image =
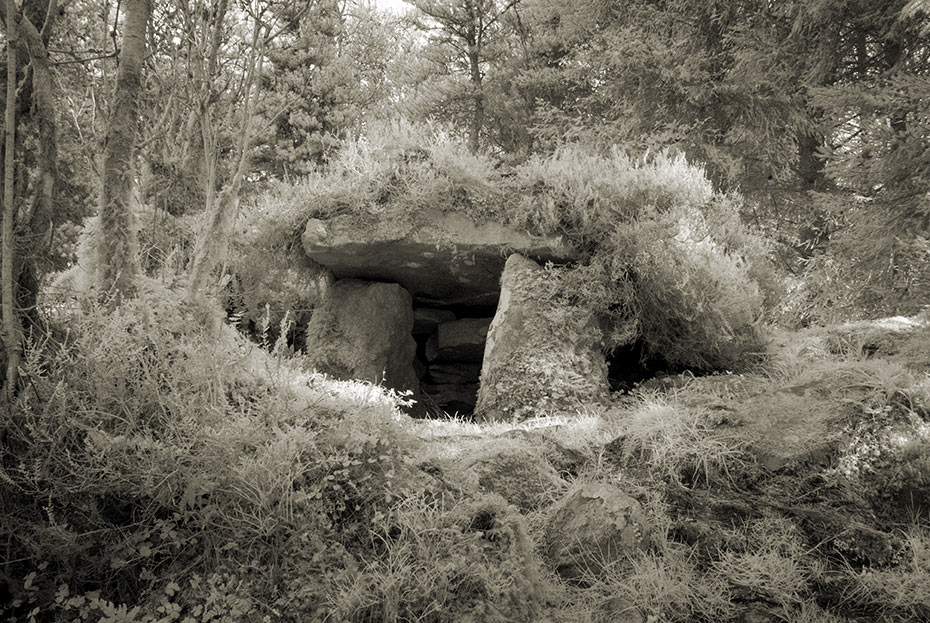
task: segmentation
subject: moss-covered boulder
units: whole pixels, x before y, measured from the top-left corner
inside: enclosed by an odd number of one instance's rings
[[[565,484],[556,471],[531,445],[507,443],[498,447],[492,446],[460,462],[457,467],[462,470],[465,480],[475,484],[481,492],[498,494],[523,512],[531,512],[543,506],[558,494]]]
[[[596,575],[613,564],[624,560],[636,552],[650,546],[652,540],[650,523],[644,510],[639,502],[614,485],[603,483],[590,483],[577,488],[556,504],[551,513],[546,528],[546,555],[551,565],[563,579],[582,582]]]
[[[589,307],[568,304],[553,291],[554,275],[535,262],[519,254],[508,257],[502,277],[500,302],[488,333],[484,356],[476,414],[481,419],[524,418],[543,413],[576,409],[585,404],[605,398],[608,393],[607,368],[601,349],[602,333],[594,312]]]
[[[307,357],[317,370],[343,380],[355,379],[368,381],[402,391],[412,391],[416,397],[419,391],[419,383],[413,365],[417,345],[412,336],[413,321],[412,298],[410,293],[397,284],[377,283],[348,279],[337,281],[332,285],[321,306],[315,310],[307,328]]]

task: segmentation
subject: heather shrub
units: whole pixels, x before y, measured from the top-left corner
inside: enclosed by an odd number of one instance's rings
[[[546,158],[536,157],[518,169],[513,183],[516,202],[507,209],[512,222],[542,234],[561,234],[589,254],[577,293],[597,308],[606,331],[608,351],[641,339],[648,356],[659,356],[671,365],[707,370],[741,367],[761,352],[762,338],[758,328],[765,299],[754,276],[766,258],[765,246],[740,223],[736,199],[716,194],[700,168],[690,166],[683,158],[660,154],[638,161],[615,149],[604,155],[577,147],[567,147]]]
[[[640,335],[648,353],[659,356],[671,365],[703,370],[739,368],[760,355],[762,350],[760,327],[763,300],[757,284],[749,275],[749,264],[737,254],[726,253],[699,219],[678,209],[616,229],[610,241],[611,252],[603,255],[617,281],[630,281],[621,288],[634,291]]]
[[[618,458],[624,463],[632,465],[648,465],[653,473],[674,483],[725,482],[731,478],[731,472],[736,473],[745,461],[740,443],[732,437],[715,429],[719,423],[719,417],[706,410],[669,401],[653,394],[645,394],[636,409],[618,422],[615,429],[617,436],[610,446],[618,451]]]
[[[860,417],[847,427],[847,441],[841,448],[834,467],[827,471],[826,475],[829,482],[839,483],[855,491],[883,516],[894,518],[909,514],[930,514],[930,424],[922,414],[901,403],[910,399],[897,389],[881,403],[871,405],[866,401],[855,406]],[[879,390],[879,397],[886,392]]]
[[[511,221],[542,233],[563,233],[582,248],[598,248],[616,228],[643,216],[643,210],[651,208],[661,212],[680,206],[687,208],[699,208],[712,199],[714,193],[710,183],[699,168],[689,166],[682,157],[674,158],[661,154],[648,161],[637,161],[616,148],[605,154],[572,145],[560,149],[548,156],[536,156],[516,169],[512,187],[518,193],[509,215]]]
[[[796,526],[786,519],[771,517],[753,521],[737,529],[725,548],[713,563],[713,569],[729,586],[735,598],[744,601],[761,601],[778,605],[788,618],[809,599],[813,591],[813,583],[821,573],[821,563],[806,550],[801,533]]]
[[[558,498],[566,485],[556,471],[540,453],[540,448],[521,440],[499,440],[485,447],[472,451],[455,463],[452,471],[473,489],[497,494],[524,513],[530,513]]]
[[[263,248],[281,247],[298,248],[300,236],[309,219],[343,216],[410,230],[431,214],[445,212],[465,213],[476,221],[496,212],[504,201],[498,174],[488,157],[470,153],[462,141],[436,128],[399,122],[385,125],[374,124],[365,136],[347,143],[326,167],[312,172],[295,184],[277,184],[253,205],[247,208],[244,221],[254,243]]]
[[[849,580],[843,597],[854,607],[872,617],[878,616],[882,621],[917,621],[930,619],[930,537],[925,526],[911,525],[906,532],[906,546],[899,560],[891,567],[876,569],[866,568],[859,570],[847,569]]]
[[[692,548],[667,541],[660,551],[640,552],[621,565],[608,566],[604,572],[590,578],[590,585],[584,589],[571,589],[566,597],[569,602],[561,607],[567,620],[594,623],[612,623],[618,621],[660,621],[679,622],[707,620],[730,620],[736,610],[730,600],[731,596],[726,584],[700,567],[696,553]]]

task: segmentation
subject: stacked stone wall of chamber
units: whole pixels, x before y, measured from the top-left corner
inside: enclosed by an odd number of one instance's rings
[[[494,310],[482,308],[459,308],[415,307],[414,312],[414,338],[418,344],[415,365],[427,411],[433,414],[470,415],[474,410],[477,398],[479,380],[487,335]]]

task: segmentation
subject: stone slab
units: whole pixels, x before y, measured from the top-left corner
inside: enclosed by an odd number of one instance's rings
[[[491,322],[491,318],[467,318],[441,324],[437,327],[436,334],[430,338],[426,345],[426,356],[430,362],[458,362],[481,363],[485,352],[485,342]]]
[[[398,283],[410,292],[418,304],[485,306],[495,306],[499,295],[499,282],[507,256],[516,251],[539,262],[563,263],[578,260],[580,255],[560,237],[536,237],[494,222],[476,224],[461,214],[438,214],[428,224],[409,230],[364,222],[348,216],[336,217],[328,220],[310,219],[302,236],[302,246],[310,258],[331,270],[337,279],[354,278]]]

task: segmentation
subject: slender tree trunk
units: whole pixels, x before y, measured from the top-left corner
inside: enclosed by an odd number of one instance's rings
[[[146,50],[146,31],[152,8],[152,0],[123,0],[126,8],[116,84],[107,130],[100,195],[99,215],[100,219],[97,243],[98,261],[96,280],[101,293],[114,292],[116,303],[122,298],[133,294],[139,269],[131,203],[133,180],[133,148],[138,126],[138,102],[142,86],[142,67]]]
[[[54,213],[54,201],[59,179],[58,158],[58,133],[54,94],[54,80],[49,66],[47,45],[58,14],[56,0],[23,3],[23,11],[17,14],[15,3],[0,0],[0,16],[8,28],[12,27],[16,30],[8,40],[15,49],[17,60],[28,56],[28,66],[15,69],[26,76],[19,94],[19,103],[12,101],[20,113],[14,123],[35,128],[34,140],[14,135],[12,155],[23,148],[25,139],[35,146],[36,160],[33,194],[29,199],[23,197],[9,213],[13,218],[11,243],[3,245],[10,278],[8,287],[0,285],[0,298],[11,292],[13,320],[9,325],[19,338],[13,340],[12,359],[4,357],[3,367],[15,377],[22,354],[22,339],[40,326],[36,309],[39,286],[37,262],[47,253]],[[28,253],[19,253],[24,245],[22,239],[28,239]],[[18,186],[14,176],[12,188],[14,197]],[[11,186],[5,181],[2,186],[4,195]],[[12,388],[16,385],[11,376],[8,386]]]
[[[229,231],[235,219],[241,187],[251,161],[252,113],[260,92],[263,71],[264,49],[261,24],[256,21],[253,32],[252,48],[240,136],[239,160],[232,177],[216,197],[212,197],[214,190],[213,186],[207,189],[207,209],[205,213],[206,221],[195,245],[187,294],[188,300],[193,300],[204,295],[204,285],[226,250]],[[204,116],[200,123],[209,125],[211,120]],[[215,153],[205,153],[204,158],[215,158]]]
[[[28,228],[33,235],[38,235],[40,229],[50,222],[54,214],[54,198],[59,179],[58,160],[58,133],[54,95],[54,81],[49,65],[46,33],[51,30],[56,4],[53,0],[49,6],[49,13],[41,33],[27,17],[20,20],[18,30],[21,46],[28,54],[31,73],[32,121],[36,124],[38,135],[37,146],[38,156],[37,186],[35,195],[22,215],[19,225]]]
[[[6,355],[5,390],[7,399],[12,400],[16,391],[18,369],[22,354],[22,332],[21,323],[15,301],[13,274],[14,253],[13,228],[15,217],[14,174],[17,71],[17,44],[16,9],[13,0],[6,0],[7,50],[7,86],[4,121],[4,176],[2,228],[2,253],[0,271],[0,298],[2,298],[2,336]]]
[[[815,133],[801,132],[798,136],[798,174],[801,180],[803,190],[822,190],[826,182],[824,171],[824,161],[817,156],[817,150],[823,145],[823,138]]]
[[[484,96],[480,63],[480,51],[476,45],[470,45],[468,54],[470,69],[470,80],[473,91],[472,97],[473,101],[472,119],[470,123],[468,143],[469,149],[472,153],[478,153],[480,146],[480,138],[481,130],[484,124],[485,108]]]

